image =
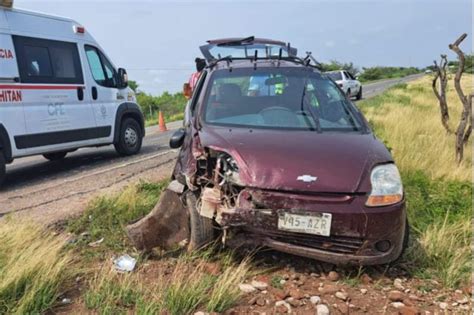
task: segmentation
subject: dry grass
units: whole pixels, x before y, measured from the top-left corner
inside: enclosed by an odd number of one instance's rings
[[[72,256],[64,251],[65,239],[54,235],[41,227],[27,222],[18,222],[4,219],[0,224],[0,313],[17,314],[36,314],[41,313],[50,308],[56,302],[60,290],[65,290],[69,281],[75,275],[71,272]]]
[[[382,96],[362,102],[361,107],[369,121],[375,126],[378,135],[386,141],[391,149],[398,166],[404,171],[423,170],[430,178],[467,181],[472,178],[472,138],[465,152],[465,159],[459,167],[455,161],[455,135],[447,135],[441,123],[438,103],[431,89],[431,77],[424,77],[405,86],[391,90]],[[462,109],[461,103],[454,89],[452,80],[449,80],[447,98],[451,118],[450,123],[452,130],[456,129]],[[465,75],[462,82],[466,95],[473,90],[473,75]]]
[[[241,295],[238,284],[242,282],[248,274],[250,267],[249,260],[245,259],[238,263],[228,263],[230,259],[227,255],[219,257],[224,270],[218,275],[209,274],[206,269],[208,261],[204,256],[209,252],[205,250],[202,254],[184,255],[178,258],[171,270],[163,265],[158,271],[153,272],[153,280],[147,279],[149,272],[144,266],[130,274],[118,274],[110,269],[105,268],[99,269],[88,285],[88,290],[84,296],[84,301],[87,308],[102,314],[132,313],[141,314],[156,314],[163,313],[175,315],[191,314],[198,309],[205,309],[211,312],[222,312],[230,308],[237,302]]]

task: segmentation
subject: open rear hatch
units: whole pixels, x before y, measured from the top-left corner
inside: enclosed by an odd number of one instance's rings
[[[297,49],[292,47],[289,43],[274,40],[251,37],[245,38],[232,38],[208,40],[206,45],[200,46],[200,50],[208,63],[224,58],[242,59],[243,58],[254,58],[256,53],[258,57],[276,57],[280,55],[283,57],[297,57]]]

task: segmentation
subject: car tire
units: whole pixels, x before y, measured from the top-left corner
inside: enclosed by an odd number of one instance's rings
[[[142,144],[142,140],[143,140],[141,128],[139,124],[135,119],[131,118],[127,118],[120,124],[120,130],[118,142],[114,144],[116,150],[120,155],[127,156],[136,154],[140,151]]]
[[[2,185],[5,179],[6,175],[6,163],[5,158],[3,154],[4,153],[0,151],[0,186]]]
[[[42,156],[48,160],[53,161],[57,161],[62,159],[66,156],[68,152],[56,152],[52,153],[42,154],[44,155]]]
[[[399,262],[400,262],[404,255],[408,247],[410,238],[410,226],[407,217],[405,227],[404,236],[402,244],[402,248],[400,253],[398,257],[391,262],[390,265],[395,265]]]
[[[362,93],[362,87],[360,87],[359,91],[356,97],[357,100],[361,100],[363,96]]]
[[[346,93],[347,97],[350,98],[351,96],[351,91],[349,88]]]
[[[201,248],[206,245],[214,241],[215,237],[215,233],[214,224],[213,220],[202,216],[198,213],[197,206],[197,199],[194,193],[190,191],[186,193],[185,198],[190,220],[189,222],[190,226],[190,232],[189,241],[187,247],[187,251],[191,252]]]

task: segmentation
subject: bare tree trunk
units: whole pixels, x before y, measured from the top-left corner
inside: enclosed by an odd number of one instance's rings
[[[472,134],[472,130],[473,122],[474,118],[472,108],[472,101],[474,97],[474,93],[472,93],[468,96],[469,108],[469,120],[467,129],[464,135],[463,143],[465,147],[465,144],[466,146],[468,142],[471,134]]]
[[[449,45],[449,49],[453,50],[457,54],[459,61],[459,63],[454,80],[455,89],[461,101],[463,106],[463,110],[460,121],[458,127],[456,131],[456,159],[459,165],[462,161],[464,153],[464,146],[469,138],[471,132],[470,129],[472,129],[472,125],[468,122],[471,121],[472,123],[471,106],[471,98],[467,98],[462,89],[461,82],[462,75],[464,70],[465,61],[465,57],[463,51],[459,48],[459,44],[468,36],[464,33],[452,44]],[[471,127],[468,127],[468,124],[471,125]]]
[[[440,109],[441,113],[441,121],[444,128],[446,129],[447,133],[451,133],[449,125],[449,112],[447,103],[446,99],[447,77],[447,73],[446,69],[447,63],[447,56],[442,54],[439,66],[436,61],[434,61],[435,69],[435,76],[432,83],[432,87],[433,91],[439,102]],[[440,84],[439,91],[437,85],[438,79],[440,80]]]

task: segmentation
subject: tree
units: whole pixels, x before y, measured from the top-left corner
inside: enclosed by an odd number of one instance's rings
[[[473,92],[468,96],[465,95],[461,85],[461,80],[465,65],[465,56],[463,52],[459,47],[462,41],[468,36],[464,33],[452,44],[449,45],[449,49],[450,49],[456,53],[458,57],[459,63],[454,80],[455,89],[460,99],[463,106],[463,109],[458,127],[456,131],[456,159],[459,165],[462,161],[464,153],[464,147],[467,143],[472,132],[472,99],[474,96]]]
[[[441,55],[441,59],[439,65],[435,59],[434,62],[434,78],[432,82],[432,87],[433,91],[439,102],[440,109],[441,113],[441,120],[442,124],[448,133],[452,133],[449,126],[449,114],[447,102],[446,97],[446,91],[448,79],[447,76],[447,67],[448,63],[446,55]],[[437,83],[439,78],[439,82],[440,80],[439,91]]]
[[[128,82],[128,86],[136,93],[137,93],[138,87],[138,83],[136,81],[130,80]]]

